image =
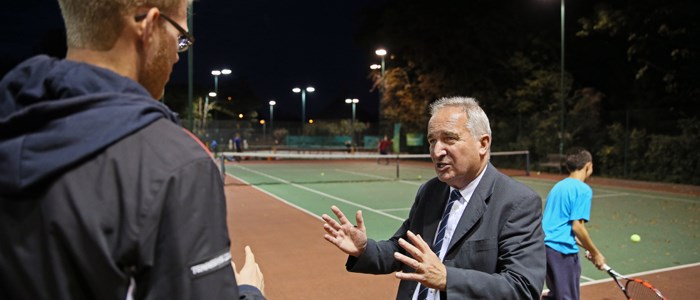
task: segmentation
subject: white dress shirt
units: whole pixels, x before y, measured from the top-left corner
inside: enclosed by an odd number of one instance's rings
[[[462,196],[459,200],[455,201],[451,208],[451,211],[447,221],[443,242],[441,246],[439,258],[443,261],[446,253],[451,241],[452,236],[475,189],[486,171],[484,169],[479,176],[465,187],[459,191]],[[428,294],[426,299],[433,300],[440,300],[440,292],[434,289],[428,289]],[[421,300],[417,299],[419,291],[420,285],[418,285],[413,295],[413,300]],[[450,187],[450,193],[448,193],[448,198],[454,189],[454,188]],[[440,224],[438,224],[438,229],[440,228]],[[431,244],[435,244],[433,240]]]

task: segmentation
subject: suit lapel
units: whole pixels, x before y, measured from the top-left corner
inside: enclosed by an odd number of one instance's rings
[[[491,196],[496,176],[494,167],[489,163],[483,172],[485,172],[469,201],[452,236],[447,252],[448,254],[452,249],[456,242],[460,241],[478,221],[483,215],[487,208],[486,200]]]
[[[430,201],[426,201],[425,206],[426,215],[425,216],[425,221],[422,235],[424,240],[427,243],[432,246],[441,217],[444,210],[447,202],[450,189],[448,185],[441,183],[442,191],[437,192],[435,198],[431,199]]]

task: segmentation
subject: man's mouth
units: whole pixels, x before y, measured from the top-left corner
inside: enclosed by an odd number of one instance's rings
[[[445,168],[445,167],[449,165],[446,163],[436,163],[436,168],[439,169]]]

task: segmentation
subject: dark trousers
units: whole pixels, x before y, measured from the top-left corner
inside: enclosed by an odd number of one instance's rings
[[[571,300],[578,300],[580,297],[580,282],[581,268],[578,253],[570,254],[563,254],[551,248],[546,247],[546,257],[547,263],[546,284],[550,291],[548,295],[542,299]]]

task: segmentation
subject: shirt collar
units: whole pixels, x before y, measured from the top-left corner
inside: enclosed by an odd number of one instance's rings
[[[463,202],[470,198],[473,193],[481,180],[486,171],[486,168],[489,168],[488,163],[487,165],[478,176],[462,189],[458,190],[462,196],[458,201]],[[454,189],[455,191],[455,188],[451,187],[450,188],[450,192],[451,194]]]

